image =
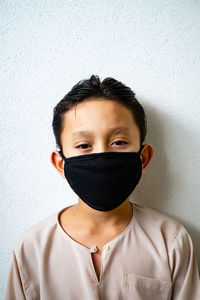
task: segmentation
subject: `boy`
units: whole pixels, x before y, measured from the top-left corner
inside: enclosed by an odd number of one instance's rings
[[[200,283],[196,260],[191,239],[184,227],[177,221],[149,208],[130,202],[129,198],[153,157],[153,147],[149,144],[143,144],[146,133],[146,122],[144,110],[137,100],[133,91],[122,83],[112,78],[108,77],[101,82],[98,76],[92,75],[90,79],[78,82],[66,96],[54,107],[53,127],[56,143],[61,151],[53,151],[51,155],[51,161],[53,165],[63,178],[68,181],[71,187],[78,196],[78,203],[64,208],[30,228],[18,242],[13,252],[13,260],[9,275],[6,293],[6,300],[10,299],[75,300],[81,299],[88,300],[140,300],[165,300],[169,299],[184,300],[200,300]]]

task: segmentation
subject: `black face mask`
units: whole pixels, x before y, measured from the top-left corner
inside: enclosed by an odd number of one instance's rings
[[[137,152],[104,152],[87,154],[66,158],[62,152],[63,151],[58,151],[65,162],[64,169],[65,176],[69,184],[75,193],[88,205],[94,209],[101,211],[108,211],[113,209],[122,204],[133,191],[141,178],[142,170],[142,163],[140,158],[140,154],[144,146],[142,144],[140,150]]]

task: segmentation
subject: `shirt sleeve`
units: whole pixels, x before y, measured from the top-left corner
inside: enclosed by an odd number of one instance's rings
[[[184,227],[181,225],[173,242],[170,248],[169,253],[169,261],[171,270],[172,278],[172,295],[171,299],[174,300],[200,300],[200,281],[197,262],[196,259],[193,248],[193,244],[190,236]]]
[[[9,272],[6,289],[5,300],[21,300],[28,299],[33,300],[33,298],[31,294],[31,292],[23,274],[19,267],[19,266],[14,250],[13,252],[12,261]]]

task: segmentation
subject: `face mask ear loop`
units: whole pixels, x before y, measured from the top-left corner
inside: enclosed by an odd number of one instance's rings
[[[141,145],[139,152],[140,155],[143,149],[146,144],[142,144],[144,145]]]
[[[58,151],[59,155],[60,154],[64,161],[66,160],[66,158],[63,153],[62,150]]]

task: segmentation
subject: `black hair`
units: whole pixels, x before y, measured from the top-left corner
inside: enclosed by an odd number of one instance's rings
[[[98,98],[102,97],[111,100],[117,101],[121,103],[129,109],[132,113],[136,123],[140,131],[140,144],[142,144],[145,138],[147,129],[146,122],[146,118],[144,110],[142,106],[135,97],[135,93],[131,89],[121,82],[111,77],[108,77],[101,81],[98,75],[92,75],[89,79],[85,79],[81,80],[75,85],[72,88],[64,97],[54,108],[53,113],[53,118],[52,125],[54,134],[56,141],[56,146],[62,150],[61,140],[60,138],[62,130],[64,126],[64,116],[67,111],[79,103],[89,98]]]

